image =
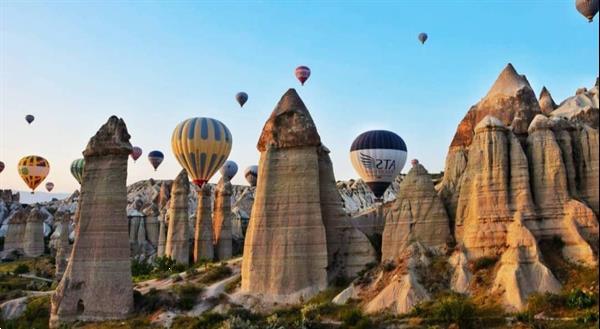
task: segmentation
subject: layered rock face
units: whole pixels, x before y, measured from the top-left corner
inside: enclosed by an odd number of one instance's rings
[[[214,214],[213,218],[214,224],[215,252],[216,258],[220,260],[226,260],[232,257],[232,226],[231,219],[232,215],[231,210],[231,206],[232,186],[230,182],[222,179],[217,186],[214,208]]]
[[[190,249],[189,244],[188,206],[188,197],[190,186],[186,170],[182,170],[178,175],[172,185],[170,204],[168,214],[169,220],[164,254],[179,263],[184,264],[189,264]]]
[[[25,255],[29,257],[34,257],[41,256],[44,252],[44,242],[43,223],[44,217],[38,208],[33,208],[30,212],[27,218],[23,240],[23,250]]]
[[[501,73],[492,87],[485,97],[470,109],[459,125],[450,146],[446,161],[444,178],[436,188],[444,200],[450,218],[456,217],[456,210],[460,188],[461,178],[467,166],[467,160],[471,144],[475,135],[475,127],[485,116],[490,115],[498,119],[506,126],[511,125],[515,119],[525,122],[527,126],[536,114],[541,113],[538,101],[525,76],[519,75],[511,64],[508,64]]]
[[[12,213],[12,214],[8,219],[8,226],[6,235],[4,243],[4,250],[23,249],[23,244],[26,225],[27,219],[27,212],[25,209],[21,209]]]
[[[55,215],[55,217],[58,221],[60,225],[57,227],[57,231],[59,231],[59,235],[58,242],[56,245],[56,254],[55,259],[56,269],[55,276],[57,281],[61,280],[65,270],[68,263],[68,259],[70,255],[69,237],[69,230],[68,226],[70,221],[69,214],[61,211],[58,211]]]
[[[294,89],[290,89],[284,95],[277,105],[264,127],[257,148],[261,152],[254,204],[246,236],[242,269],[242,293],[260,294],[263,300],[281,302],[296,302],[303,298],[307,299],[327,286],[327,268],[328,262],[326,232],[323,222],[319,181],[319,162],[318,152],[321,142],[312,118]]]
[[[554,101],[550,93],[546,87],[544,86],[541,91],[540,94],[539,99],[539,103],[541,111],[543,114],[548,115],[557,108],[557,104]]]
[[[197,262],[203,259],[206,260],[212,260],[214,257],[214,246],[213,227],[211,211],[211,190],[208,185],[204,185],[198,194],[198,202],[195,225],[194,250],[194,261]]]
[[[125,318],[133,309],[133,301],[131,268],[126,211],[127,201],[126,187],[127,161],[132,148],[126,126],[122,119],[112,116],[90,140],[83,153],[86,165],[81,186],[81,194],[79,207],[80,215],[76,230],[76,237],[69,263],[61,280],[51,300],[50,326],[57,329],[62,322],[81,321],[89,321]]]
[[[344,277],[348,278],[355,277],[357,273],[363,269],[366,264],[377,261],[377,254],[367,237],[353,225],[343,206],[343,202],[337,189],[333,169],[332,163],[329,156],[329,151],[325,146],[321,146],[318,151],[319,171],[319,189],[321,209],[321,213],[326,232],[328,263],[328,280],[331,281],[338,277]]]
[[[390,210],[387,214],[382,239],[382,260],[393,260],[400,256],[409,244],[416,241],[429,248],[442,249],[452,240],[449,224],[449,220],[442,202],[436,192],[432,181],[426,169],[416,161],[400,185],[399,193]]]

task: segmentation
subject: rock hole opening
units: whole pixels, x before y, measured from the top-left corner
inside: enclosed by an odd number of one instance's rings
[[[77,305],[77,314],[80,315],[84,312],[84,308],[85,309],[83,300],[79,299]]]

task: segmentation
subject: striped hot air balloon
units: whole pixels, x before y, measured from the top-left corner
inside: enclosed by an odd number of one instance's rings
[[[402,138],[393,132],[382,130],[374,130],[363,133],[356,138],[352,144],[350,151],[350,156],[353,167],[370,188],[377,198],[381,198],[387,188],[400,172],[404,166],[407,158],[407,150],[406,145]]]
[[[296,78],[301,82],[302,86],[310,76],[311,75],[311,71],[309,67],[305,66],[298,66],[295,70],[295,74]]]
[[[86,161],[82,158],[72,161],[70,169],[72,175],[78,182],[80,185],[82,182],[83,173],[85,162]]]
[[[141,148],[137,146],[134,146],[130,155],[132,159],[133,159],[135,163],[137,159],[141,156],[143,152]]]
[[[153,151],[151,151],[148,155],[148,159],[151,164],[155,170],[155,172],[164,159],[164,155],[161,151],[155,150]]]
[[[221,175],[229,180],[230,180],[234,177],[238,170],[238,166],[237,165],[234,161],[228,160],[223,164],[223,165],[220,170]]]
[[[249,184],[254,187],[257,183],[258,171],[258,167],[257,165],[253,165],[247,167],[244,172],[244,175]]]
[[[223,123],[218,120],[204,117],[197,117],[188,119],[178,124],[174,130],[171,139],[173,152],[176,158],[181,165],[187,172],[197,186],[202,187],[226,161],[230,153],[232,146],[232,136],[229,130]]]
[[[18,172],[21,177],[32,191],[31,193],[33,194],[35,190],[47,176],[49,172],[50,168],[49,162],[41,156],[34,155],[30,155],[22,158],[18,164]]]

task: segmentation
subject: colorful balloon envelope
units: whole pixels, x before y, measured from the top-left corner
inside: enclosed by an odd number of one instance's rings
[[[429,36],[425,33],[420,33],[418,36],[419,42],[420,40],[421,44],[423,44],[427,41],[428,37]]]
[[[72,175],[78,182],[80,185],[82,182],[83,174],[85,162],[84,158],[80,158],[73,161],[71,164],[70,170]]]
[[[244,172],[244,175],[249,184],[254,187],[257,183],[258,171],[258,167],[257,165],[254,165],[247,167]]]
[[[4,170],[5,166],[4,162],[0,161],[0,173]]]
[[[49,193],[50,192],[52,191],[54,187],[54,183],[50,182],[49,182],[45,184],[46,189]]]
[[[134,162],[141,156],[143,152],[141,148],[137,146],[134,146],[130,155]]]
[[[310,76],[311,74],[311,69],[306,66],[298,66],[295,70],[295,74],[296,78],[301,82],[302,86]]]
[[[223,123],[218,120],[204,117],[197,117],[188,119],[178,124],[174,130],[172,136],[172,150],[177,160],[186,171],[196,185],[202,187],[226,161],[230,153],[232,146],[232,136],[229,130]]]
[[[148,159],[151,164],[155,170],[156,171],[159,166],[163,161],[164,159],[164,155],[161,151],[155,150],[153,151],[151,151],[148,155]]]
[[[598,13],[599,9],[600,1],[598,0],[576,0],[576,8],[580,13],[582,15],[587,18],[589,22],[592,22],[595,15]]]
[[[238,92],[235,97],[237,102],[239,103],[240,107],[243,107],[246,102],[247,102],[248,98],[248,94],[244,92]]]
[[[238,170],[238,166],[237,165],[234,161],[228,160],[223,164],[223,165],[220,170],[221,175],[229,180],[230,180],[234,177]]]
[[[26,115],[25,118],[25,120],[29,123],[27,124],[31,124],[34,120],[35,118],[34,116],[29,114],[30,115]]]
[[[31,155],[22,158],[18,164],[18,172],[21,177],[32,191],[31,193],[33,194],[35,190],[47,176],[50,170],[50,166],[47,160],[40,156],[35,155]]]
[[[400,172],[404,166],[407,158],[407,148],[405,143],[400,136],[392,132],[383,130],[374,130],[363,133],[356,138],[352,144],[350,151],[350,156],[353,167],[370,188],[377,198],[381,198],[388,187]]]

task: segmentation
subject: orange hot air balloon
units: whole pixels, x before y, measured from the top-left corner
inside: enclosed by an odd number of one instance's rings
[[[33,194],[35,190],[42,182],[47,176],[49,172],[50,168],[49,162],[44,158],[40,156],[35,155],[31,155],[22,158],[19,162],[18,167],[18,172],[21,177],[32,191],[31,193]]]

